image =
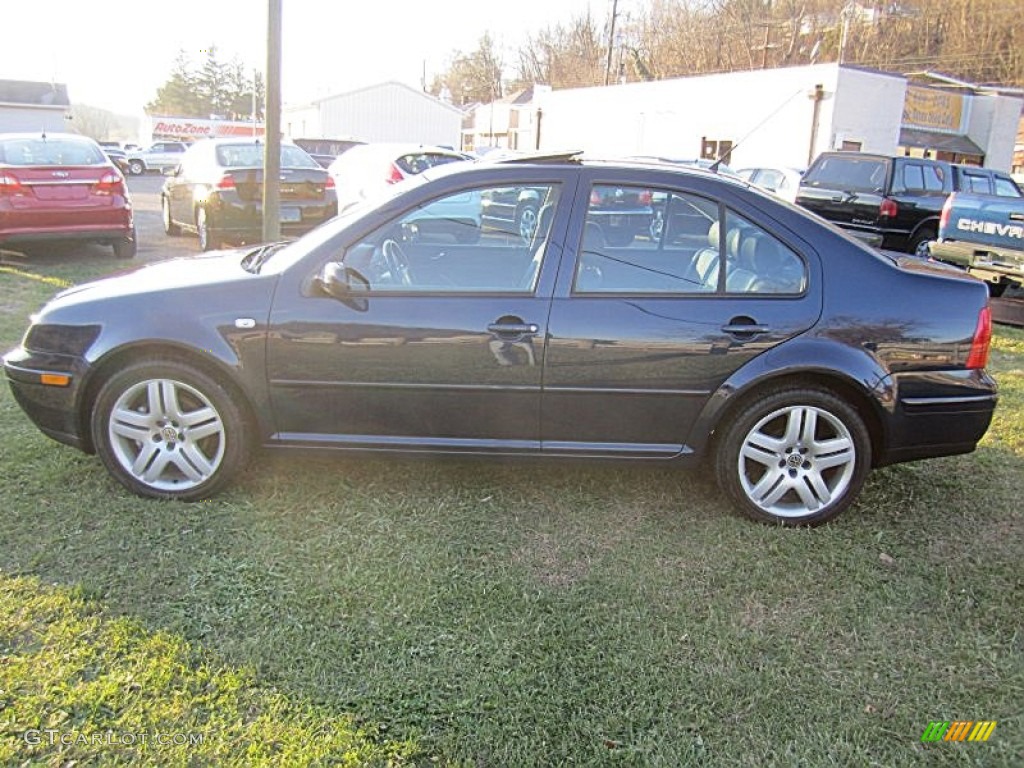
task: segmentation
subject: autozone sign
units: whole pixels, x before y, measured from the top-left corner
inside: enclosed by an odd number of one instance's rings
[[[241,121],[211,120],[192,118],[162,117],[153,119],[153,125],[152,132],[153,138],[170,138],[187,139],[231,137],[261,135],[265,134],[263,124]]]

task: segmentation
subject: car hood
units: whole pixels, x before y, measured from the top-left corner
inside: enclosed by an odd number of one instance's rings
[[[199,255],[177,258],[132,268],[101,279],[72,287],[57,294],[47,307],[51,308],[62,307],[104,299],[162,293],[202,286],[223,285],[241,281],[248,281],[258,277],[242,268],[241,260],[250,249],[231,249]]]

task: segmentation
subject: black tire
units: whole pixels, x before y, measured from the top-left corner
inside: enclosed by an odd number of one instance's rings
[[[615,247],[624,247],[630,245],[633,241],[635,237],[635,233],[623,227],[607,227],[603,229],[604,238],[608,245]]]
[[[132,175],[140,175],[144,174],[146,169],[144,163],[139,160],[130,160],[128,165],[129,171]]]
[[[249,455],[249,429],[244,415],[231,393],[205,373],[183,362],[141,361],[128,366],[111,376],[100,389],[92,413],[91,432],[96,452],[111,475],[135,494],[146,497],[194,501],[208,498],[222,489],[245,464]]]
[[[1002,281],[998,283],[988,282],[989,295],[994,298],[999,298],[1004,294],[1009,284],[1008,282]]]
[[[162,221],[165,234],[169,236],[176,237],[181,235],[181,231],[180,226],[174,223],[171,215],[168,198],[165,196],[161,196]]]
[[[740,410],[725,426],[715,446],[714,458],[716,477],[721,488],[742,513],[757,521],[788,526],[817,525],[834,518],[853,502],[861,489],[871,466],[871,446],[867,428],[855,408],[828,390],[812,388],[770,390]]]
[[[206,251],[215,250],[220,247],[222,242],[219,234],[212,226],[209,221],[209,217],[205,208],[201,207],[196,209],[196,229],[199,241],[199,246],[202,251]]]
[[[135,257],[137,253],[137,237],[135,228],[133,227],[128,237],[112,242],[115,258],[119,259],[131,259]]]
[[[907,247],[907,252],[922,258],[929,258],[930,254],[929,244],[937,238],[937,232],[931,228],[925,227],[918,231],[911,239]]]

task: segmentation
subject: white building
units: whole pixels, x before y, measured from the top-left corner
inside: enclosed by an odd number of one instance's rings
[[[600,155],[652,155],[683,159],[701,157],[715,159],[725,156],[732,167],[772,164],[805,167],[822,150],[843,149],[892,154],[926,154],[938,158],[978,163],[1004,170],[1009,170],[1023,99],[944,82],[942,87],[915,84],[905,76],[848,65],[828,64],[737,72],[599,87],[558,90],[539,94],[532,107],[541,136],[519,141],[544,150],[581,149]]]
[[[65,132],[73,130],[70,121],[70,106],[66,85],[60,83],[6,80],[0,80],[0,132]]]
[[[459,147],[462,118],[461,110],[428,94],[398,82],[387,82],[357,90],[319,99],[307,104],[287,105],[282,109],[282,130],[288,138],[350,138],[366,142],[402,142]]]

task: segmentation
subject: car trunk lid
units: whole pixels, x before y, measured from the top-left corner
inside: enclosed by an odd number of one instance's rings
[[[14,208],[26,208],[47,207],[49,204],[109,205],[110,196],[116,186],[120,186],[123,192],[123,182],[118,172],[111,166],[90,166],[45,167],[25,166],[2,168],[0,172],[4,177],[3,190]]]
[[[324,201],[329,176],[324,169],[294,168],[282,168],[280,174],[280,200],[285,201]],[[244,169],[230,169],[225,173],[232,178],[239,197],[244,201],[255,202],[262,201],[264,173],[263,169],[248,168]]]

